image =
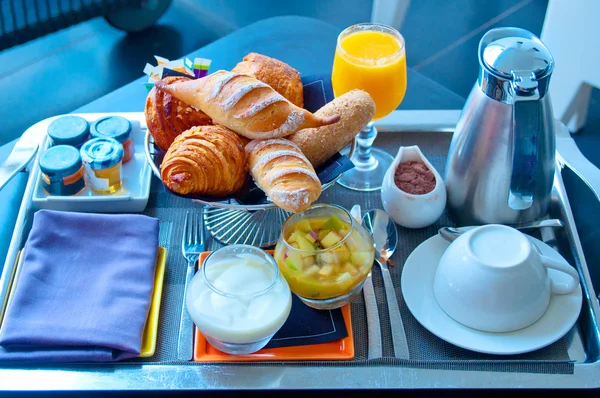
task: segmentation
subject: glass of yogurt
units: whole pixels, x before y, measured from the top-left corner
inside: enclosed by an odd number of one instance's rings
[[[246,245],[230,245],[222,248],[210,254],[192,280],[186,295],[186,302],[191,318],[210,344],[220,351],[231,354],[247,354],[255,352],[264,347],[285,322],[291,310],[291,292],[273,257],[261,249]]]

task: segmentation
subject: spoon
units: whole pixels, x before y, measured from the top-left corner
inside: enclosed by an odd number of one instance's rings
[[[406,336],[391,276],[388,267],[388,261],[396,249],[398,241],[396,226],[385,211],[378,209],[374,209],[367,212],[363,217],[363,224],[373,237],[375,248],[375,260],[381,268],[389,314],[393,345],[395,357],[402,359],[410,359]]]
[[[556,228],[563,227],[562,221],[558,219],[548,219],[546,220],[536,221],[520,225],[514,226],[515,229],[519,230],[540,229],[538,228],[551,227]],[[462,228],[444,227],[439,229],[438,233],[442,237],[449,242],[453,242],[457,238],[466,231]]]

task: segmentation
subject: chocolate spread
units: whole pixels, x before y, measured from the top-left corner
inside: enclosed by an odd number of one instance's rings
[[[436,180],[434,175],[424,162],[420,161],[407,161],[399,164],[394,175],[394,182],[398,188],[410,194],[419,195],[429,193],[435,188]]]

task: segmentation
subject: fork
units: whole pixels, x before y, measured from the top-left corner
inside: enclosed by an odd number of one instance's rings
[[[182,242],[182,251],[183,255],[187,261],[187,269],[183,295],[182,312],[179,329],[177,358],[181,361],[188,361],[192,359],[193,343],[193,323],[186,306],[186,297],[187,289],[195,273],[195,265],[199,258],[200,254],[204,251],[206,246],[204,234],[204,224],[202,216],[195,215],[187,211]]]

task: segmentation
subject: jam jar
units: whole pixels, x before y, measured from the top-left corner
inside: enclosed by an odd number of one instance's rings
[[[47,130],[47,133],[52,140],[53,145],[70,145],[79,149],[89,137],[90,131],[89,123],[81,117],[77,116],[64,116],[56,119],[50,124]]]
[[[96,121],[92,124],[91,133],[92,138],[113,138],[122,144],[124,152],[122,163],[126,163],[133,157],[134,149],[133,140],[131,136],[132,126],[129,120],[120,116],[107,116]]]
[[[90,186],[94,192],[105,194],[109,193],[113,193],[120,189],[121,185],[121,174],[122,162],[124,154],[123,147],[118,141],[112,138],[95,138],[86,142],[80,150],[81,156],[86,173],[86,177]]]
[[[64,196],[74,195],[80,192],[85,188],[84,171],[79,151],[75,147],[66,145],[58,145],[49,148],[39,157],[39,165],[42,172],[42,180],[44,189],[50,194]]]

